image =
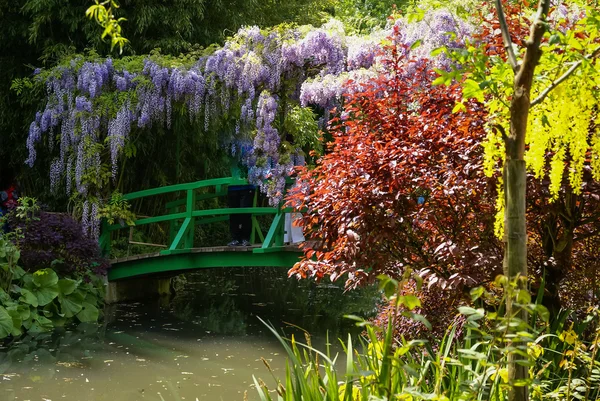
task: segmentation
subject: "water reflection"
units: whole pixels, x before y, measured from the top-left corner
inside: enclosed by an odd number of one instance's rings
[[[260,316],[288,334],[296,330],[285,322],[302,327],[317,336],[316,343],[323,342],[325,332],[329,331],[330,336],[343,336],[354,327],[351,322],[341,318],[345,314],[371,315],[379,296],[373,288],[344,294],[338,286],[286,279],[285,270],[265,268],[240,268],[236,269],[209,270],[190,274],[177,281],[178,294],[169,300],[114,305],[106,310],[106,319],[103,326],[84,326],[34,337],[29,336],[0,348],[0,400],[134,401],[139,400],[173,401],[186,400],[241,400],[246,389],[252,400],[257,398],[251,388],[252,376],[269,377],[260,358],[265,357],[276,371],[283,371],[285,361],[280,345],[256,317]]]

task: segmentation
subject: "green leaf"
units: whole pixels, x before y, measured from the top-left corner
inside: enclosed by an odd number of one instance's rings
[[[57,297],[59,293],[57,285],[49,287],[44,287],[37,289],[32,289],[32,291],[37,298],[39,306],[45,306],[51,302]]]
[[[13,267],[13,279],[20,279],[27,274],[20,266],[16,265],[14,266]]]
[[[534,309],[538,314],[541,320],[545,322],[549,322],[550,314],[547,308],[544,306],[540,304],[536,304],[534,308]]]
[[[77,287],[79,283],[77,281],[70,279],[60,279],[58,282],[59,293],[62,295],[70,295]]]
[[[466,109],[465,105],[461,102],[457,102],[454,107],[452,111],[452,113],[455,113],[461,111],[465,111]]]
[[[531,303],[531,296],[529,292],[529,291],[522,290],[518,290],[517,293],[517,301],[521,304],[526,305]]]
[[[54,326],[51,320],[43,316],[38,315],[34,317],[34,321],[30,328],[29,327],[28,332],[33,334],[45,332],[50,331],[52,330]]]
[[[39,306],[45,306],[54,300],[59,295],[58,277],[54,271],[50,269],[43,269],[33,273],[32,286],[28,289],[37,297]]]
[[[423,315],[408,311],[403,311],[402,315],[410,318],[416,321],[421,323],[427,327],[430,331],[432,329],[432,325],[431,324]]]
[[[437,73],[440,74],[432,83],[432,85],[437,86],[445,83],[447,77],[447,73],[443,72],[445,71],[441,71]]]
[[[445,52],[446,51],[446,47],[442,47],[444,46],[433,49],[430,53],[431,58],[432,57],[436,57],[441,54]]]
[[[19,304],[16,309],[20,316],[22,321],[29,319],[31,315],[31,310],[29,305]]]
[[[76,315],[81,311],[83,306],[84,300],[83,296],[77,292],[67,296],[59,296],[58,300],[61,306],[61,311],[65,317],[70,318]]]
[[[387,298],[390,298],[397,293],[398,289],[398,281],[391,278],[391,277],[383,275],[381,275],[377,277],[380,280],[379,285],[379,289],[382,290]]]
[[[412,310],[416,308],[421,306],[421,302],[419,298],[414,295],[408,295],[404,296],[400,296],[399,299],[399,303],[405,306],[410,310]]]
[[[56,285],[58,282],[58,277],[56,273],[51,269],[44,269],[36,271],[33,275],[33,283],[38,287],[50,287]]]
[[[470,294],[473,302],[479,298],[483,295],[484,291],[484,288],[482,287],[476,287],[472,289],[471,288]]]
[[[89,303],[85,302],[82,305],[82,310],[75,316],[82,322],[97,322],[99,315],[99,310],[93,305]]]
[[[475,309],[470,307],[464,306],[460,306],[458,309],[460,313],[466,316],[469,321],[472,321],[480,319],[484,317],[485,313],[483,309],[484,308]]]
[[[19,299],[20,302],[36,307],[39,305],[38,298],[30,291],[24,288],[20,288],[19,292],[20,291],[21,295]]]
[[[412,50],[419,47],[422,43],[422,41],[423,40],[419,39],[417,40],[410,46],[410,50]]]
[[[558,44],[561,42],[561,39],[559,35],[555,34],[551,35],[548,41],[548,43],[549,45]]]
[[[9,310],[7,311],[11,317],[12,321],[12,325],[13,325],[11,333],[14,337],[21,335],[22,331],[21,332],[22,320],[20,314],[17,310]]]
[[[12,317],[4,307],[0,306],[0,338],[4,338],[9,336],[13,331],[14,326]]]
[[[463,83],[463,95],[464,99],[469,99],[474,98],[480,102],[484,102],[484,94],[479,84],[475,81],[471,79],[466,79]]]
[[[0,289],[0,304],[5,304],[11,300],[10,296],[1,288]]]

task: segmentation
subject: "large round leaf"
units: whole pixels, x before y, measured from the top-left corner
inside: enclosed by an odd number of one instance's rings
[[[17,337],[21,335],[22,333],[21,329],[22,323],[22,319],[19,312],[15,309],[11,310],[6,309],[12,319],[13,325],[12,331],[11,333],[13,337]]]
[[[33,275],[33,283],[38,287],[48,287],[55,286],[58,282],[58,277],[56,273],[51,269],[43,269],[36,271]]]
[[[38,315],[34,317],[34,321],[28,331],[29,333],[33,334],[45,332],[52,330],[54,326],[51,320],[43,316],[39,315]]]
[[[80,312],[83,308],[82,303],[83,305],[84,300],[83,296],[77,292],[75,292],[70,295],[66,296],[59,295],[58,299],[61,306],[61,311],[65,317],[70,318],[74,316]]]
[[[9,336],[13,331],[14,326],[12,317],[4,307],[0,306],[0,338],[4,338]]]
[[[82,322],[95,322],[98,320],[99,314],[99,310],[93,305],[89,303],[85,302],[82,305],[82,310],[76,315],[78,319]]]
[[[59,291],[61,295],[69,295],[73,293],[77,287],[79,283],[77,281],[70,279],[59,279],[58,282]]]
[[[58,277],[54,271],[50,269],[43,269],[35,272],[31,283],[28,288],[37,298],[39,306],[44,306],[48,304],[58,296],[59,292],[58,281]]]
[[[30,291],[24,288],[20,288],[19,291],[21,293],[21,297],[19,299],[20,302],[37,307],[38,305],[38,300],[36,296]]]
[[[44,306],[48,304],[54,300],[58,296],[59,292],[58,287],[56,284],[53,286],[37,288],[33,288],[32,291],[37,298],[39,306]]]

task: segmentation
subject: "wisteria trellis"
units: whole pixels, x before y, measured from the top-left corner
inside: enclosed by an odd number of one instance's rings
[[[294,165],[304,163],[301,149],[281,146],[285,133],[277,119],[289,105],[320,106],[325,113],[343,97],[346,80],[368,80],[375,74],[380,43],[387,32],[376,32],[366,37],[349,37],[344,35],[343,27],[334,21],[319,28],[305,27],[264,30],[254,27],[242,28],[220,48],[209,55],[202,57],[190,67],[172,66],[156,57],[146,57],[141,68],[130,71],[111,59],[88,61],[81,57],[36,76],[46,82],[47,104],[31,124],[27,141],[29,156],[26,162],[32,166],[36,159],[35,145],[48,133],[48,146],[52,148],[55,135],[59,138],[58,154],[50,166],[51,187],[56,190],[62,177],[66,176],[66,189],[68,196],[74,191],[84,199],[82,219],[86,232],[98,236],[97,213],[101,197],[99,193],[90,194],[84,175],[91,172],[99,174],[102,163],[99,150],[107,143],[110,151],[113,179],[117,176],[119,159],[133,129],[142,129],[159,123],[171,127],[173,107],[178,104],[186,109],[190,117],[209,130],[220,114],[230,112],[237,116],[236,130],[232,138],[223,138],[232,144],[232,151],[250,132],[252,144],[243,159],[249,170],[249,180],[260,187],[274,205],[281,200],[286,175],[292,173]],[[419,39],[425,44],[414,52],[417,58],[427,57],[432,49],[453,42],[460,44],[471,31],[470,27],[443,9],[428,15],[425,20],[410,24],[400,19],[396,24],[402,24],[403,40],[410,44]],[[111,107],[99,100],[104,96],[111,96]],[[444,59],[438,61],[443,68]]]

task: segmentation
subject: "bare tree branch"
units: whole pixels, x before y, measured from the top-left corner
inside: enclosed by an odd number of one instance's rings
[[[505,16],[501,2],[501,0],[496,0],[496,8],[500,25],[503,40],[508,57],[509,62],[515,71],[518,67],[518,63],[514,51],[513,46]]]
[[[584,60],[591,60],[600,55],[600,47],[593,52],[584,59],[579,61],[574,64],[561,76],[551,83],[551,85],[544,90],[540,95],[531,102],[532,107],[540,103],[547,97],[549,93],[576,71],[582,64]]]

